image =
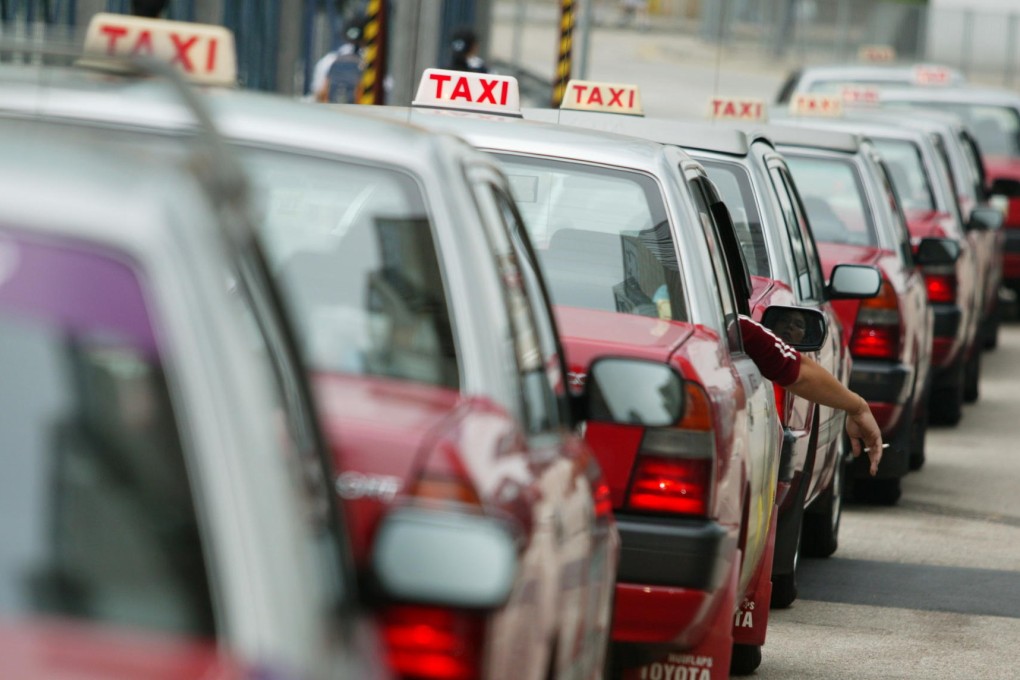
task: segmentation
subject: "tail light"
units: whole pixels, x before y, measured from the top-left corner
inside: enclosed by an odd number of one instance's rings
[[[954,267],[927,267],[923,270],[929,301],[933,303],[955,303],[957,296],[957,279]]]
[[[475,680],[481,676],[485,627],[485,616],[480,613],[427,606],[406,606],[402,605],[385,608],[381,614],[383,633],[390,666],[401,680]]]
[[[463,610],[450,607],[401,603],[384,607],[380,613],[382,635],[391,669],[400,680],[478,680],[482,674],[483,652],[488,611]],[[478,510],[482,505],[480,496],[456,457],[439,455],[429,458],[429,465],[408,491],[414,503],[426,507],[444,506]]]
[[[777,409],[777,415],[780,423],[784,424],[786,423],[785,418],[787,391],[783,387],[773,382],[775,397],[775,401]]]
[[[879,293],[876,297],[863,300],[860,304],[850,344],[851,353],[854,358],[894,360],[899,356],[901,329],[901,316],[895,291],[887,280],[883,280]]]
[[[649,428],[643,436],[625,507],[640,511],[703,516],[707,514],[710,500],[713,463],[716,457],[711,405],[706,393],[699,385],[689,382],[686,389],[687,404],[684,417],[677,426],[670,428]]]

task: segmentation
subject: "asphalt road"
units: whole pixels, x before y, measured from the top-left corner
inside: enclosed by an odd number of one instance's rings
[[[763,663],[755,677],[766,679],[991,678],[1014,679],[1020,676],[1020,438],[1017,402],[1020,395],[1020,325],[1003,326],[999,349],[983,355],[980,402],[967,408],[960,426],[929,430],[926,467],[905,477],[903,498],[894,509],[851,505],[844,516],[839,549],[830,560],[803,560],[800,571],[800,597],[789,610],[772,612]]]

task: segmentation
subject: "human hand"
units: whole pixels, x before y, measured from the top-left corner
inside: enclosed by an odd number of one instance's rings
[[[852,455],[856,458],[865,450],[870,460],[870,474],[875,477],[884,448],[881,435],[881,431],[866,401],[860,397],[860,405],[856,410],[847,412],[846,431],[850,438],[852,450]]]

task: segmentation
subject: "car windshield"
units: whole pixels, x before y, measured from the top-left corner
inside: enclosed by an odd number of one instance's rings
[[[924,165],[920,149],[915,143],[905,140],[883,139],[874,139],[873,141],[883,158],[904,211],[932,211],[936,209],[935,200],[927,171]]]
[[[163,369],[163,352],[151,322],[139,277],[131,266],[115,255],[78,243],[36,239],[0,229],[0,431],[0,618],[52,616],[113,626],[204,638],[215,635],[210,590],[182,442]]]
[[[430,222],[420,188],[413,178],[395,170],[263,150],[245,149],[247,166],[263,204],[262,242],[291,309],[306,358],[314,370],[378,376],[453,388],[459,387],[458,362],[443,281]]]
[[[799,156],[788,153],[788,163],[802,197],[803,204],[808,214],[812,233],[817,241],[855,245],[877,246],[878,241],[862,183],[852,162],[848,160]]]
[[[1006,106],[983,105],[945,102],[912,102],[910,106],[936,108],[940,111],[952,113],[960,117],[976,138],[982,154],[1015,158],[1020,158],[1020,116],[1014,108]]]
[[[702,159],[703,164],[710,178],[717,188],[730,213],[744,257],[751,275],[767,278],[771,278],[771,271],[762,221],[759,214],[749,176],[746,170],[739,164]]]
[[[644,174],[571,162],[501,154],[500,158],[545,273],[553,301],[560,305],[673,320],[686,320],[686,309],[675,246],[659,187],[652,178]]]

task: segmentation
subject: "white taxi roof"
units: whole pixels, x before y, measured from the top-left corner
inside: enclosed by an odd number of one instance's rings
[[[853,154],[859,151],[863,140],[859,135],[832,130],[820,130],[794,124],[787,121],[756,127],[755,131],[765,135],[777,145],[795,147],[814,148]]]
[[[796,91],[810,90],[822,83],[835,82],[839,83],[846,82],[879,83],[906,86],[914,84],[917,73],[913,65],[868,63],[825,65],[803,67],[800,72]],[[959,85],[965,82],[966,78],[959,70],[948,67],[939,66],[947,70],[950,85]]]
[[[964,86],[960,87],[928,88],[902,88],[882,90],[882,102],[906,101],[958,103],[966,104],[1020,107],[1020,93],[1004,89],[983,87]]]
[[[736,127],[710,122],[692,122],[661,118],[637,118],[626,116],[607,116],[578,111],[558,111],[550,109],[534,109],[526,108],[523,113],[526,120],[539,120],[547,122],[558,122],[562,125],[572,125],[638,137],[685,148],[708,150],[739,156],[748,155],[749,143],[746,134]]]
[[[84,46],[84,55],[151,58],[177,68],[193,83],[224,86],[236,85],[237,78],[236,50],[233,33],[223,26],[145,18],[113,13],[96,13],[87,28]]]

